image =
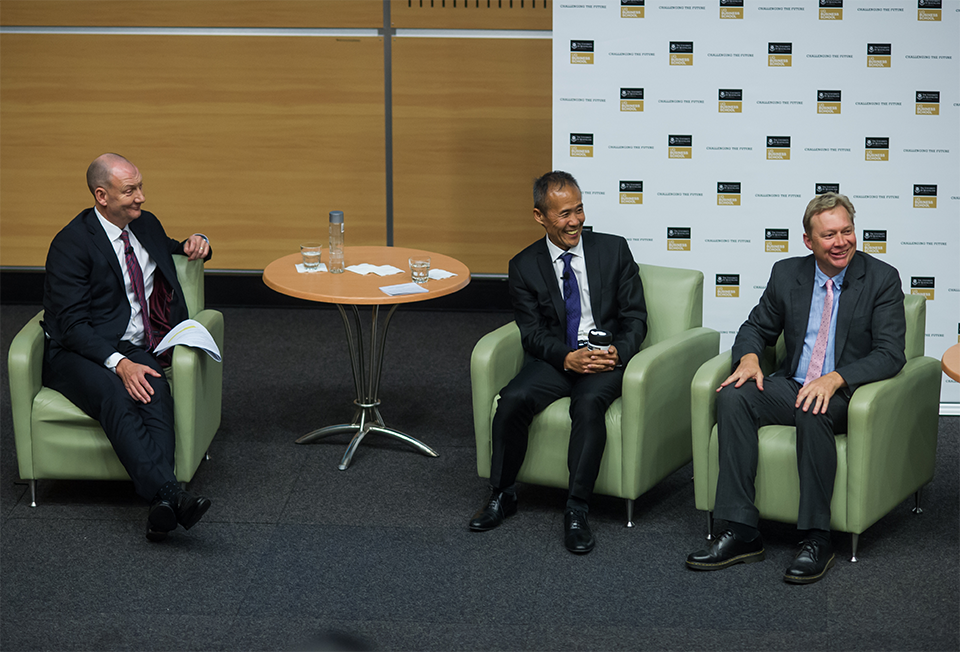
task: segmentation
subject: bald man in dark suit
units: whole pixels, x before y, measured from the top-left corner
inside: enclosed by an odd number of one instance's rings
[[[158,218],[140,208],[145,199],[141,173],[131,162],[116,154],[103,154],[88,167],[87,184],[95,200],[94,207],[83,211],[54,237],[46,263],[43,327],[46,335],[43,376],[44,385],[58,391],[101,424],[116,453],[132,479],[137,493],[150,502],[146,538],[161,542],[178,524],[188,529],[195,525],[211,505],[209,499],[182,491],[174,476],[174,441],[172,397],[162,368],[170,363],[151,352],[164,333],[188,316],[172,255],[208,260],[212,254],[206,237],[196,233],[182,243],[167,237]]]

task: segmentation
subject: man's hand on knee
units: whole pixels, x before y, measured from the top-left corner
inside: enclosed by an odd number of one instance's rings
[[[725,386],[735,383],[735,388],[739,388],[746,382],[751,380],[755,381],[759,390],[763,391],[763,381],[764,375],[760,367],[758,355],[752,353],[748,353],[741,358],[737,368],[716,390],[718,392]]]
[[[115,370],[131,397],[135,400],[142,403],[149,403],[154,392],[146,376],[160,377],[161,374],[149,366],[136,363],[127,358],[123,358],[117,365]]]
[[[807,412],[812,405],[814,415],[826,413],[831,398],[837,390],[846,385],[846,381],[835,371],[815,379],[803,386],[798,393],[795,407],[800,408],[802,403],[803,412]]]

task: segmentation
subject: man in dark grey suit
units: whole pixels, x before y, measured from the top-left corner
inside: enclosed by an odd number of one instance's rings
[[[834,435],[846,431],[847,409],[852,393],[861,385],[896,375],[905,364],[905,321],[901,283],[896,269],[856,249],[853,206],[846,196],[828,192],[810,201],[804,214],[804,242],[814,255],[783,260],[775,264],[763,296],[739,331],[732,350],[733,372],[718,388],[717,413],[720,464],[714,515],[729,524],[710,547],[687,556],[687,567],[698,570],[718,570],[734,564],[761,561],[766,555],[757,527],[759,518],[754,502],[758,454],[758,427],[771,424],[796,426],[800,498],[797,526],[804,534],[799,553],[783,575],[786,582],[804,584],[820,580],[835,562],[830,535],[830,507],[837,465]],[[780,369],[765,378],[758,361],[765,347],[774,345],[782,331],[787,352]]]
[[[623,237],[582,230],[585,217],[579,185],[569,173],[555,171],[542,176],[534,185],[534,219],[545,228],[546,237],[530,245],[509,262],[509,288],[526,360],[520,372],[501,392],[492,429],[491,496],[469,522],[470,530],[485,531],[498,526],[517,509],[515,482],[526,452],[528,429],[533,417],[556,399],[569,395],[572,428],[568,451],[569,484],[565,515],[565,546],[573,553],[588,553],[596,544],[586,516],[606,441],[605,412],[622,391],[623,366],[637,353],[646,334],[646,312],[639,270]],[[605,349],[591,350],[586,347],[588,332],[596,327],[612,334],[612,344]]]
[[[179,524],[189,530],[210,507],[210,500],[181,490],[174,475],[174,440],[172,399],[162,367],[169,364],[151,351],[164,333],[189,316],[171,255],[208,260],[212,254],[206,237],[196,233],[182,243],[167,237],[157,217],[140,209],[145,199],[139,169],[120,155],[105,153],[88,166],[87,182],[96,206],[81,212],[53,238],[46,262],[43,327],[46,335],[43,375],[43,384],[58,391],[101,424],[116,453],[133,480],[136,491],[150,503],[146,538],[159,542]]]

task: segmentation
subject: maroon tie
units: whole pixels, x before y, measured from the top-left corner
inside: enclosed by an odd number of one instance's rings
[[[129,241],[129,236],[126,230],[121,232],[120,237],[123,242],[126,265],[133,289],[141,308],[141,320],[144,328],[145,342],[149,350],[153,350],[160,341],[156,339],[150,322],[148,304],[146,297],[142,270]]]

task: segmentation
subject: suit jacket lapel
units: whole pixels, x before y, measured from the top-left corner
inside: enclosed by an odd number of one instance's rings
[[[84,216],[84,221],[93,242],[98,249],[107,260],[109,265],[114,272],[121,288],[125,295],[125,287],[123,271],[120,267],[119,259],[96,214],[94,209],[90,209],[88,213]]]
[[[602,312],[600,304],[603,280],[601,272],[600,254],[589,232],[584,231],[582,235],[583,241],[583,250],[585,261],[587,281],[590,297],[591,308],[595,324],[599,328],[603,328],[601,321]]]
[[[792,338],[785,336],[786,340],[795,342],[795,349],[792,353],[790,370],[791,374],[796,371],[802,351],[809,317],[815,278],[815,259],[813,255],[809,255],[800,267],[800,272],[795,279],[796,283],[790,292],[791,308],[794,318],[784,325],[784,329],[789,328],[793,329]]]
[[[566,317],[565,312],[565,305],[557,282],[556,275],[548,249],[544,240],[541,240],[541,245],[538,249],[537,256],[537,263],[543,280],[556,311],[560,324],[565,324]]]
[[[147,228],[147,223],[138,219],[130,223],[129,228],[135,235],[163,275],[168,282],[172,283],[176,281],[176,275],[175,268],[170,266],[172,259],[162,247],[162,243],[158,243],[154,236],[154,230]]]
[[[865,275],[865,266],[862,255],[855,253],[846,273],[840,295],[838,310],[838,315],[835,336],[835,353],[834,364],[837,365],[847,338],[853,314],[863,289],[863,279]]]

